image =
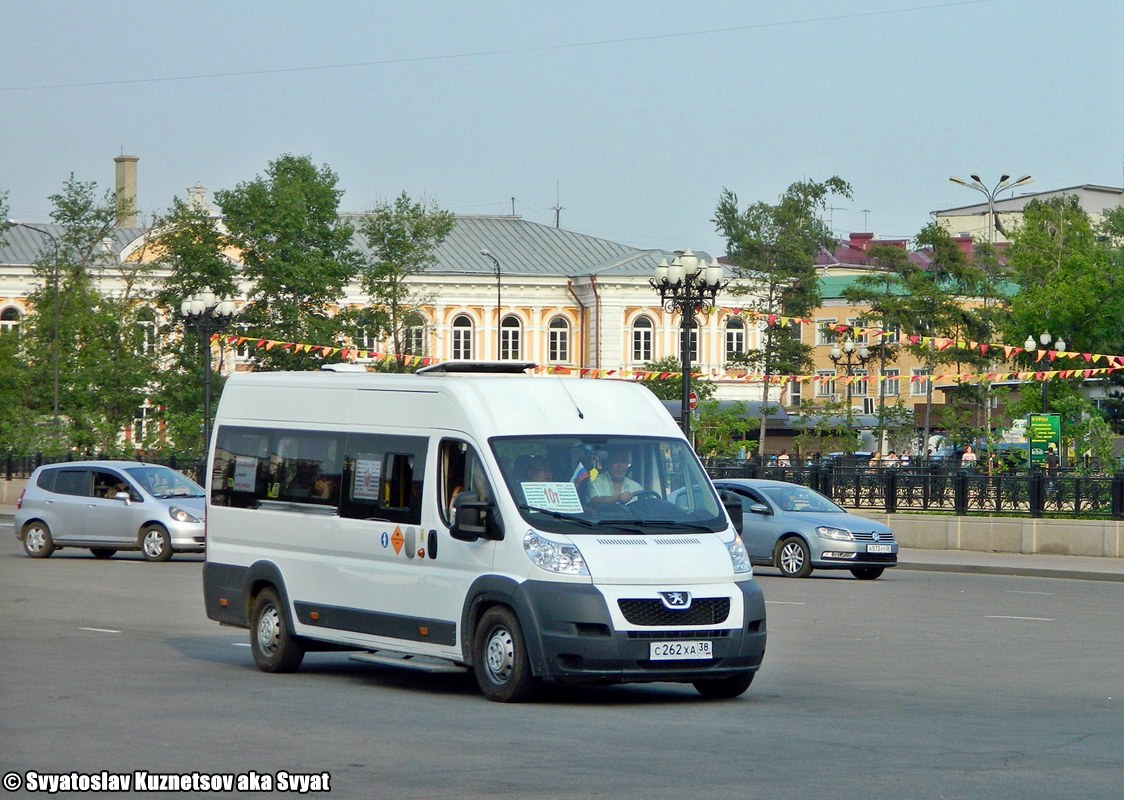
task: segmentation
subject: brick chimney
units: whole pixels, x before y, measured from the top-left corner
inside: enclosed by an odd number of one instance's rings
[[[874,238],[875,234],[871,232],[851,232],[849,235],[849,243],[851,248],[862,252],[866,252]]]
[[[953,238],[957,246],[970,261],[973,257],[974,253],[974,242],[972,236],[967,234],[962,234]]]
[[[121,227],[138,227],[138,215],[136,207],[137,193],[137,163],[140,157],[123,155],[114,159],[116,166],[116,185],[117,225]]]

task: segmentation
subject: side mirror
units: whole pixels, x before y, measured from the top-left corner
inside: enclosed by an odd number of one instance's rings
[[[723,506],[727,513],[736,531],[741,532],[743,526],[744,518],[743,508],[740,497],[737,493],[726,490],[719,490],[719,496]]]
[[[749,506],[749,509],[751,513],[768,515],[772,513],[770,508],[767,505],[759,503],[755,503]]]
[[[461,492],[453,500],[453,523],[450,529],[450,536],[455,539],[468,542],[474,542],[481,538],[496,541],[502,540],[504,535],[503,527],[493,503],[480,500],[476,492]]]
[[[125,491],[120,491],[114,494],[114,500],[123,501],[127,505],[131,505],[131,496],[129,492]]]

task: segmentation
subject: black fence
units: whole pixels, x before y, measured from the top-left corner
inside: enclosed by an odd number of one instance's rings
[[[857,466],[821,465],[798,467],[763,466],[743,461],[708,460],[704,463],[711,478],[758,478],[782,480],[809,486],[827,496],[843,507],[893,513],[915,511],[950,512],[957,515],[972,515],[1124,519],[1124,472],[1113,475],[1086,475],[1067,471],[1050,477],[1041,470],[990,475],[970,470],[946,470],[934,465],[921,464],[894,468],[873,468]]]
[[[102,453],[94,456],[71,453],[56,457],[46,456],[42,454],[20,455],[8,452],[0,464],[3,473],[0,478],[6,480],[27,479],[37,467],[46,464],[93,460],[110,460],[109,456]],[[200,457],[171,455],[165,458],[160,457],[144,458],[145,463],[164,465],[181,472],[202,485],[204,481],[205,460]]]

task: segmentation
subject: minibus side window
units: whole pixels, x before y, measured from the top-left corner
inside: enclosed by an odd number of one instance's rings
[[[462,492],[474,492],[478,500],[486,502],[492,500],[493,494],[481,461],[475,450],[465,442],[457,440],[443,440],[439,452],[439,471],[440,475],[439,500],[442,519],[447,525],[451,525],[453,516],[452,507],[456,496]]]
[[[379,520],[415,524],[421,523],[421,501],[427,440],[421,437],[366,434],[349,435],[343,470],[343,492],[340,505],[340,516],[349,518]]]

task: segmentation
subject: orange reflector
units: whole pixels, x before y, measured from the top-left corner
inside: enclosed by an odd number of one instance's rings
[[[419,548],[417,552],[418,557],[420,558],[424,558],[425,556],[425,549],[423,548]]]
[[[219,602],[220,607],[225,608],[228,606],[228,599],[226,598],[221,598],[220,597]]]
[[[318,621],[320,617],[319,612],[315,611],[311,611],[309,615],[311,620],[314,621]]]
[[[429,631],[428,627],[419,627],[418,631],[420,636],[429,636]]]

